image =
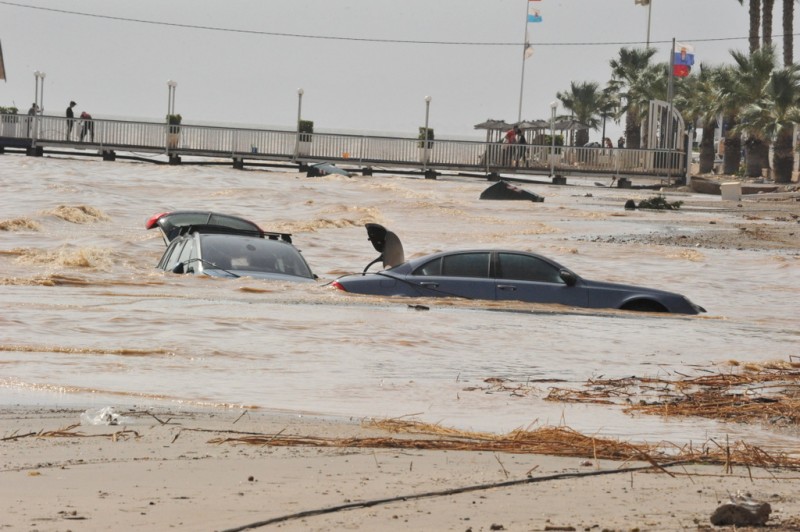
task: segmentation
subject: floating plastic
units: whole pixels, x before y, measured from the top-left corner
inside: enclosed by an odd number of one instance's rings
[[[89,425],[111,425],[130,424],[130,419],[122,416],[115,411],[113,407],[105,407],[98,410],[91,409],[86,411],[81,414],[81,423]]]

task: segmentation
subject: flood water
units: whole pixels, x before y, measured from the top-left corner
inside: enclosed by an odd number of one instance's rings
[[[137,162],[1,155],[0,255],[0,404],[247,406],[283,412],[355,418],[405,416],[465,429],[504,432],[520,427],[565,424],[584,433],[650,441],[687,442],[724,437],[797,448],[800,437],[774,428],[624,414],[620,407],[544,402],[549,386],[578,387],[590,378],[686,374],[727,361],[764,362],[800,355],[796,308],[800,293],[800,258],[796,252],[693,248],[605,243],[606,237],[720,225],[736,214],[721,203],[718,211],[692,208],[692,195],[681,195],[685,207],[674,213],[623,211],[624,200],[646,198],[652,193],[587,186],[525,185],[546,198],[544,203],[481,201],[477,197],[490,184],[481,179],[453,176],[432,180],[388,175],[308,178],[303,174],[251,169],[242,171],[222,166],[161,166]],[[590,278],[639,284],[683,293],[709,311],[700,317],[677,317],[449,299],[408,300],[350,295],[324,286],[340,275],[359,271],[376,256],[363,227],[366,222],[381,222],[401,236],[408,257],[454,248],[497,247],[537,251]],[[214,210],[250,218],[267,230],[289,231],[320,280],[317,285],[167,274],[153,269],[165,247],[159,233],[145,230],[144,221],[153,214],[178,209]],[[489,378],[506,378],[509,384],[529,384],[533,391],[524,396],[475,390]],[[430,310],[414,310],[408,303],[426,305]]]

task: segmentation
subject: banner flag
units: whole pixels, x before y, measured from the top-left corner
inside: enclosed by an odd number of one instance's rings
[[[692,66],[694,63],[694,49],[692,45],[681,43],[676,43],[674,51],[674,65]]]
[[[673,65],[673,75],[676,77],[688,77],[691,71],[691,67],[688,65],[678,64]]]
[[[542,18],[540,9],[534,8],[532,3],[530,0],[529,2],[527,20],[527,22],[531,23],[535,23],[542,22]]]
[[[3,56],[2,51],[2,46],[0,42],[0,79],[2,79],[7,82],[6,74],[4,64]]]

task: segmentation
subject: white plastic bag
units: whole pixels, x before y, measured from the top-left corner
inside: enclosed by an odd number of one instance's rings
[[[81,423],[89,425],[112,425],[129,424],[130,420],[122,416],[115,411],[113,407],[105,407],[98,410],[92,409],[86,411],[81,414]]]

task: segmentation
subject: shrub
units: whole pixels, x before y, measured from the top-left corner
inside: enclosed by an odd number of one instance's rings
[[[304,142],[310,142],[312,139],[312,135],[314,131],[314,122],[309,120],[300,120],[298,123],[299,141]]]
[[[421,148],[432,148],[434,137],[434,130],[431,128],[427,128],[427,136],[425,127],[419,127],[419,131],[418,140],[419,138],[418,147]]]

